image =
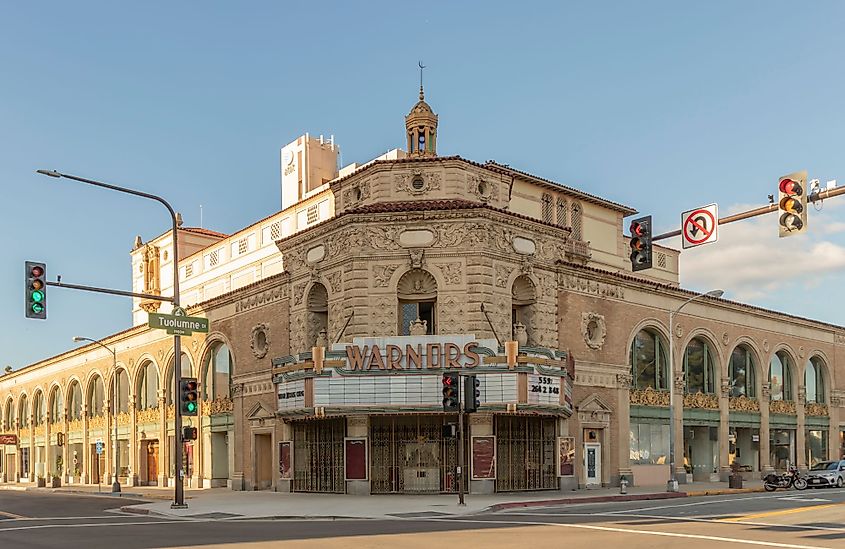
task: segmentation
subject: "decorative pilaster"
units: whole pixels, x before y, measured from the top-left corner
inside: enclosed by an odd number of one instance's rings
[[[45,417],[44,433],[45,437],[45,469],[44,474],[48,487],[51,483],[52,471],[50,466],[51,462],[51,444],[50,442],[52,418],[49,410]]]
[[[770,462],[770,433],[769,418],[770,416],[769,407],[771,392],[771,386],[769,382],[762,383],[760,402],[760,414],[761,418],[760,427],[760,439],[759,443],[760,453],[760,462],[761,472],[765,474],[774,470]]]
[[[729,452],[729,403],[730,389],[728,380],[723,378],[720,385],[719,404],[720,421],[718,435],[720,480],[724,482],[728,480],[728,476],[731,474]]]
[[[798,398],[796,404],[796,420],[797,424],[796,429],[796,454],[797,467],[802,470],[807,468],[806,443],[805,418],[806,392],[805,385],[801,384],[798,388]]]
[[[674,430],[675,478],[684,484],[686,481],[686,471],[683,465],[684,449],[683,424],[685,379],[683,373],[675,373],[674,378],[673,388],[674,394]]]
[[[159,443],[159,458],[157,480],[158,486],[162,487],[167,486],[170,446],[167,435],[167,415],[166,392],[161,389],[158,392],[159,428],[159,433],[158,437]]]
[[[82,458],[83,462],[82,477],[82,483],[87,484],[91,482],[91,453],[89,437],[89,416],[87,403],[84,403],[82,407],[83,437],[83,454]]]
[[[616,376],[617,385],[618,389],[617,394],[617,423],[619,431],[617,437],[619,442],[617,450],[617,457],[618,475],[620,478],[624,475],[629,482],[634,482],[630,464],[630,444],[625,442],[630,441],[630,392],[632,387],[633,377],[631,373],[618,373]]]
[[[133,486],[139,486],[139,481],[138,473],[139,469],[139,454],[137,425],[138,421],[136,403],[136,398],[134,395],[129,398],[130,420],[130,426],[128,440],[129,468],[127,479],[128,485]]]
[[[104,450],[105,458],[105,470],[103,473],[103,482],[106,484],[111,484],[115,481],[113,480],[114,466],[115,441],[113,438],[113,422],[115,421],[114,412],[111,408],[111,401],[107,398],[104,403],[105,417],[105,446]]]

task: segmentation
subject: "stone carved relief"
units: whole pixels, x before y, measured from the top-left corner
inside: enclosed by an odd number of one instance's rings
[[[453,295],[449,295],[438,301],[438,317],[439,321],[436,326],[438,332],[443,333],[460,333],[464,323],[464,304],[462,300]]]
[[[750,412],[760,412],[760,405],[758,400],[756,399],[744,396],[740,396],[738,397],[730,397],[729,402],[729,409],[732,410]]]
[[[495,275],[494,282],[497,287],[504,288],[506,287],[510,274],[510,267],[503,265],[496,265],[495,270]]]
[[[454,285],[460,284],[462,279],[462,264],[457,262],[455,263],[444,263],[435,265],[440,269],[446,283]]]
[[[521,272],[526,275],[533,275],[533,265],[532,260],[530,256],[524,256],[522,260],[520,267]]]
[[[485,224],[474,222],[439,224],[434,227],[437,235],[437,239],[434,245],[436,247],[463,247],[478,248],[488,243],[489,231],[489,224]],[[503,251],[508,251],[511,242],[506,242],[505,246],[499,247]]]
[[[581,333],[586,345],[593,350],[600,350],[603,346],[607,333],[606,323],[604,316],[592,312],[582,313],[581,329]]]
[[[729,336],[727,332],[723,332],[722,337],[722,342],[724,346],[727,346],[729,344],[730,340]]]
[[[264,323],[260,323],[252,328],[250,346],[253,354],[256,358],[260,359],[265,357],[269,349],[270,342],[269,335],[269,329],[268,325]]]
[[[438,190],[441,188],[441,176],[439,172],[427,172],[420,169],[415,169],[410,172],[395,174],[395,193],[406,193],[414,196],[418,196],[426,194],[431,191]]]
[[[648,388],[632,390],[630,394],[630,404],[635,405],[668,407],[670,402],[670,395],[668,391],[659,391],[649,387]]]
[[[720,392],[721,396],[725,398],[729,397],[730,393],[730,385],[728,380],[724,378],[723,378],[720,383]]]
[[[342,299],[329,303],[329,326],[327,336],[329,339],[329,343],[333,342],[345,325],[347,320],[347,315],[344,315],[344,307]]]
[[[302,249],[293,249],[283,254],[284,269],[289,272],[297,271],[305,265],[304,252]]]
[[[553,299],[557,297],[557,284],[554,276],[552,275],[542,277],[541,282],[543,295],[547,298],[551,298]]]
[[[616,375],[617,385],[622,389],[631,389],[633,381],[633,377],[631,373],[617,373]]]
[[[156,408],[149,408],[142,410],[138,411],[136,416],[136,420],[138,424],[155,424],[159,423],[160,419],[160,411]]]
[[[344,207],[352,206],[361,201],[368,199],[370,196],[370,182],[365,180],[356,185],[353,185],[345,189],[343,193],[343,201]]]
[[[771,394],[771,386],[769,382],[763,382],[761,385],[761,396],[762,396],[764,400],[768,400]]]
[[[331,292],[336,293],[342,292],[342,281],[343,275],[341,271],[335,271],[325,275],[331,287],[330,290]]]
[[[291,354],[295,354],[309,350],[311,346],[310,342],[306,343],[306,335],[308,315],[305,310],[291,313],[290,328],[290,348]]]
[[[389,265],[377,265],[373,266],[373,272],[372,279],[374,287],[387,287],[394,272],[398,269],[399,265],[397,264],[391,264]]]
[[[106,423],[105,416],[99,415],[101,416],[94,416],[89,419],[89,429],[96,429],[105,428]]]
[[[764,339],[763,342],[763,348],[764,352],[769,352],[769,341],[766,339]]]
[[[224,397],[223,397],[212,400],[207,400],[203,402],[202,411],[202,416],[208,416],[220,414],[233,413],[234,406],[232,398]]]
[[[277,287],[240,300],[235,303],[235,312],[237,313],[279,300],[286,297],[285,287]]]
[[[606,297],[624,299],[624,289],[621,287],[583,278],[568,274],[561,273],[558,282],[559,286],[568,290],[573,290],[602,297]]]
[[[369,323],[372,330],[371,336],[386,336],[395,334],[397,327],[397,303],[395,297],[391,296],[382,296],[375,298],[372,302],[371,320]]]
[[[467,192],[472,194],[482,201],[498,200],[499,194],[499,187],[498,182],[477,176],[478,175],[467,173]]]
[[[685,390],[686,382],[683,373],[676,373],[674,376],[674,385],[676,393],[681,393]]]
[[[303,302],[304,296],[305,287],[309,283],[303,282],[294,285],[293,290],[293,297],[294,305],[299,305]]]
[[[712,409],[719,409],[719,400],[717,395],[698,392],[690,394],[688,393],[684,395],[684,407],[687,408]]]
[[[409,249],[409,255],[410,267],[413,269],[422,269],[425,263],[424,260],[424,256],[425,252],[424,249],[417,248]]]

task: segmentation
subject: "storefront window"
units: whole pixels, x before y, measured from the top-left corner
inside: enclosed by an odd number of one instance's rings
[[[82,414],[82,392],[78,382],[74,381],[69,391],[68,414],[70,420],[80,419]]]
[[[827,433],[823,430],[807,430],[806,433],[805,445],[807,457],[807,465],[812,466],[821,461],[828,460]]]
[[[128,406],[129,398],[129,378],[125,369],[120,369],[118,376],[118,396],[117,400],[118,404],[117,408],[119,412],[128,412],[129,410]]]
[[[769,373],[769,379],[771,390],[771,400],[793,400],[792,387],[792,370],[790,361],[788,356],[784,351],[779,351],[771,357]]]
[[[805,367],[805,384],[806,398],[807,402],[825,403],[825,398],[824,393],[825,391],[823,373],[823,363],[819,357],[813,356],[807,363]]]
[[[29,428],[29,409],[26,395],[22,395],[20,399],[19,408],[19,416],[20,420],[19,423],[22,428]]]
[[[639,465],[658,464],[668,464],[669,440],[669,424],[636,423],[632,422],[630,428],[630,463]]]
[[[759,428],[731,427],[729,431],[729,464],[738,463],[740,472],[748,472],[759,471]]]
[[[694,338],[687,346],[684,356],[684,370],[686,378],[686,387],[688,393],[713,393],[715,389],[714,380],[714,368],[713,364],[712,353],[705,341],[699,338]]]
[[[33,418],[34,426],[39,426],[43,424],[45,419],[45,410],[43,394],[40,390],[35,395],[33,403]]]
[[[158,400],[159,378],[158,369],[153,362],[147,362],[142,368],[140,375],[138,391],[138,401],[137,405],[139,410],[143,410],[158,407]]]
[[[51,393],[50,406],[50,415],[52,423],[57,423],[62,421],[63,409],[62,393],[60,388],[56,387]]]
[[[104,388],[103,377],[97,376],[91,384],[90,395],[90,399],[88,404],[88,408],[90,417],[95,417],[103,415],[104,405]]]
[[[633,388],[638,389],[651,388],[659,390],[668,390],[667,377],[667,369],[668,361],[666,357],[666,345],[657,332],[650,329],[644,329],[637,334],[631,345],[631,370],[633,381]]]
[[[228,346],[220,342],[208,353],[208,357],[205,366],[205,381],[203,386],[204,398],[207,400],[230,397],[231,391],[231,356]]]
[[[730,397],[756,397],[755,384],[756,384],[754,363],[752,353],[748,347],[741,345],[735,348],[731,355],[729,368],[730,392]]]
[[[785,470],[791,465],[796,465],[795,436],[795,430],[791,429],[772,429],[770,432],[770,463],[776,470]]]

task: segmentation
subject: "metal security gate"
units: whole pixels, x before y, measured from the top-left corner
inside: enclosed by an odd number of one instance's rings
[[[298,422],[294,423],[294,491],[334,493],[345,493],[344,456],[345,418]]]
[[[447,422],[456,422],[456,417],[414,415],[414,416],[371,417],[371,494],[400,493],[428,493],[457,492],[456,472],[458,447],[456,438],[443,439],[443,425]]]
[[[556,419],[548,418],[505,416],[496,416],[497,461],[497,478],[496,485],[497,491],[523,491],[553,489],[559,488],[555,465]]]

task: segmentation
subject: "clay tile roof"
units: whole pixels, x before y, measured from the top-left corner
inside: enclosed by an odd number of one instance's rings
[[[230,235],[207,229],[196,227],[180,227],[180,230],[201,235],[222,238],[226,238]]]

